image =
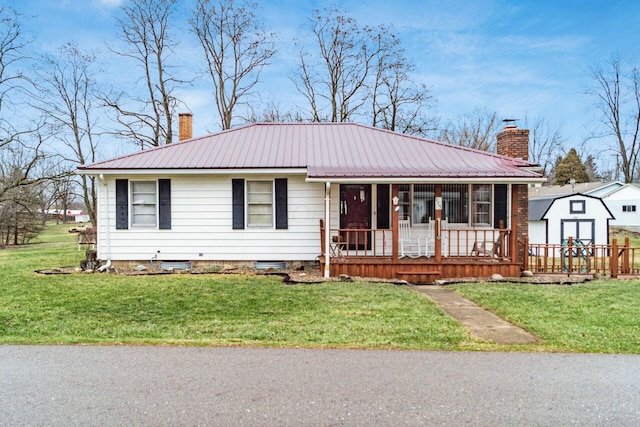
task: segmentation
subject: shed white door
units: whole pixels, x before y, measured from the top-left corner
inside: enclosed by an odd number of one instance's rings
[[[582,220],[576,219],[561,220],[561,238],[563,242],[572,237],[574,241],[579,240],[584,245],[592,244],[594,242],[595,224],[595,219],[586,219]]]

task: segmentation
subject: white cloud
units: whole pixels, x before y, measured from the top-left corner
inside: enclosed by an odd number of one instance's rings
[[[126,0],[98,0],[98,3],[103,6],[109,7],[109,8],[113,7],[117,7],[121,6],[124,2]]]

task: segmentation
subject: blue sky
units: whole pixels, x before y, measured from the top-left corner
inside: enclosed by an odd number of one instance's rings
[[[263,82],[259,88],[262,98],[286,107],[297,94],[288,77],[294,68],[296,49],[290,41],[305,34],[302,28],[313,9],[334,5],[348,9],[361,25],[390,24],[399,35],[409,57],[416,65],[416,79],[428,85],[437,101],[435,112],[446,122],[480,107],[497,112],[499,118],[531,119],[540,116],[561,129],[568,147],[577,146],[586,138],[593,123],[594,111],[590,108],[593,98],[583,94],[591,83],[589,71],[592,66],[607,65],[613,55],[618,55],[628,63],[639,64],[640,29],[640,1],[552,0],[511,1],[499,0],[350,0],[331,2],[300,0],[257,0],[265,26],[277,34],[279,51],[271,66],[263,74]],[[76,41],[82,48],[99,50],[104,54],[105,66],[113,75],[112,82],[117,82],[122,70],[105,48],[105,43],[113,43],[115,35],[115,15],[122,0],[18,0],[8,3],[28,17],[24,27],[34,38],[34,51],[52,50],[68,41]],[[215,106],[205,87],[196,87],[182,93],[194,115],[194,136],[218,130],[214,117]],[[187,57],[197,53],[198,46],[191,46],[182,52]]]

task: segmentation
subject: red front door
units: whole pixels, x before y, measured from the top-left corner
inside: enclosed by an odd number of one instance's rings
[[[371,229],[371,184],[344,184],[340,186],[340,229]],[[342,231],[342,240],[347,242],[350,249],[371,249],[371,241],[370,232]]]

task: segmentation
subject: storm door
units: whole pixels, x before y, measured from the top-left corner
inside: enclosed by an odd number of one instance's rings
[[[365,229],[369,230],[371,227],[371,184],[344,184],[340,186],[340,224],[342,241],[347,243],[349,249],[357,249],[362,250],[367,249],[371,249],[371,233],[368,231],[355,231],[355,229]]]

